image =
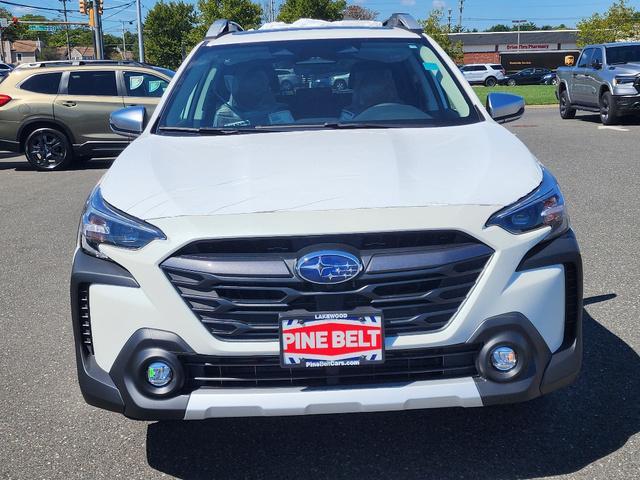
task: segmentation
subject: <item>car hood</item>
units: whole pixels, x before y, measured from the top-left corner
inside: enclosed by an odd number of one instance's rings
[[[122,153],[102,180],[101,189],[106,201],[131,215],[143,219],[183,216],[237,214],[283,211],[302,211],[445,205],[486,205],[507,206],[537,188],[542,178],[541,167],[524,145],[508,131],[493,122],[481,122],[473,125],[437,128],[338,130],[317,130],[276,133],[241,134],[226,136],[166,136],[146,134],[136,140]]]
[[[613,69],[616,75],[635,75],[640,73],[640,63],[626,63],[628,64],[613,65]]]

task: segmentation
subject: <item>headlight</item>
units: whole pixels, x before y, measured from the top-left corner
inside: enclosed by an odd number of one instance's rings
[[[617,85],[625,85],[634,84],[638,77],[636,76],[618,76],[614,78]]]
[[[566,211],[564,199],[556,180],[550,172],[543,167],[543,180],[536,190],[520,200],[493,215],[488,221],[486,226],[496,225],[514,234],[519,234],[541,228],[551,227],[547,239],[561,235],[569,229],[569,219]]]
[[[100,258],[109,258],[98,249],[101,244],[107,244],[122,248],[136,250],[145,246],[155,239],[166,239],[165,235],[157,228],[116,209],[104,201],[99,187],[96,187],[90,195],[81,218],[79,233],[81,248],[87,253]]]

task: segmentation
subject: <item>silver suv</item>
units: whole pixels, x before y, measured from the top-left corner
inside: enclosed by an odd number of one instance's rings
[[[621,115],[640,114],[640,43],[611,43],[585,47],[575,67],[560,67],[557,72],[558,82],[557,94],[560,104],[560,116],[565,119],[574,118],[577,110],[582,110],[599,113],[603,124],[610,125],[617,123]]]
[[[471,84],[482,84],[489,87],[492,87],[496,85],[505,78],[505,70],[503,66],[499,64],[469,64],[460,68],[467,81]]]

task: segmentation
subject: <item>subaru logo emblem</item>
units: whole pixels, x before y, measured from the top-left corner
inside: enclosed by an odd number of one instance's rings
[[[360,260],[355,256],[345,252],[328,250],[310,253],[299,259],[296,265],[296,271],[300,278],[312,283],[321,284],[336,284],[348,281],[356,277],[362,271],[363,266]]]

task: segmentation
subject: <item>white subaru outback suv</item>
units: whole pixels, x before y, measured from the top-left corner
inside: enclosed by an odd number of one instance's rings
[[[122,153],[89,197],[82,217],[71,279],[72,307],[80,388],[88,403],[138,419],[197,419],[219,417],[377,411],[456,406],[471,407],[529,400],[574,382],[581,365],[582,268],[580,254],[557,182],[520,141],[498,124],[523,115],[522,98],[493,93],[484,108],[447,54],[406,14],[396,14],[384,23],[302,21],[292,25],[276,24],[250,32],[229,21],[217,21],[179,70],[154,114],[147,118],[143,107],[131,107],[112,114],[112,129],[138,138]],[[294,89],[282,92],[276,71],[290,70],[301,79]],[[313,79],[341,75],[348,79],[347,88],[318,87]]]

